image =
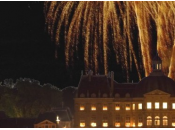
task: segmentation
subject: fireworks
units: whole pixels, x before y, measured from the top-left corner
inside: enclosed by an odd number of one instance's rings
[[[134,63],[136,67],[138,74],[139,79],[141,79],[141,75],[140,72],[142,64],[144,68],[146,77],[151,71],[151,60],[153,56],[153,46],[157,45],[157,51],[163,62],[163,71],[171,78],[175,79],[175,65],[174,67],[175,61],[174,22],[175,2],[171,1],[171,2],[166,1],[156,2],[157,1],[149,2],[131,2],[123,1],[125,2],[117,1],[106,1],[98,2],[90,1],[70,2],[72,1],[64,2],[58,2],[54,1],[52,2],[45,2],[45,10],[46,24],[48,28],[48,31],[57,46],[64,45],[65,51],[66,65],[68,66],[73,60],[75,53],[80,49],[84,49],[84,58],[85,70],[88,70],[89,68],[93,69],[95,73],[98,73],[99,66],[103,63],[104,73],[107,74],[108,70],[108,61],[110,57],[110,51],[114,51],[116,56],[117,63],[121,63],[125,71],[126,69],[127,80],[129,80],[129,71],[132,67],[132,63]],[[79,48],[81,44],[82,48]],[[141,55],[139,57],[139,51]]]

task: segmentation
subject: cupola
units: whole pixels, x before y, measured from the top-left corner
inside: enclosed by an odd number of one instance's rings
[[[162,61],[158,55],[158,54],[153,58],[152,63],[152,71],[161,71],[162,69]]]

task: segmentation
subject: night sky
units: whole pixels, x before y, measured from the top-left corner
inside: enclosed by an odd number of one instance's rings
[[[58,87],[63,88],[67,86],[77,86],[80,78],[83,61],[75,64],[75,67],[66,69],[64,60],[63,56],[59,56],[59,59],[55,59],[54,55],[55,47],[54,43],[50,39],[46,30],[43,9],[43,2],[37,2],[31,1],[33,2],[0,2],[0,10],[1,16],[0,25],[0,82],[3,82],[4,79],[8,79],[10,78],[14,79],[14,83],[18,78],[29,78],[37,80],[42,84],[49,83]],[[121,75],[123,74],[117,70],[121,70],[121,68],[117,68],[114,64],[113,70],[117,72],[115,78],[119,81],[124,81]],[[132,72],[132,75],[137,75],[136,73]],[[133,78],[136,82],[137,77]]]

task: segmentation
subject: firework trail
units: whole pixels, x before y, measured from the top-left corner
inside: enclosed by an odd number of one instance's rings
[[[100,63],[103,63],[104,73],[107,74],[108,70],[108,60],[110,56],[110,51],[113,50],[116,55],[116,62],[121,63],[124,70],[126,70],[127,80],[129,82],[129,69],[132,69],[132,63],[134,63],[136,67],[139,79],[141,79],[141,75],[140,73],[142,62],[145,73],[145,76],[148,76],[151,71],[151,60],[153,57],[153,50],[152,46],[157,44],[157,51],[163,62],[163,66],[162,66],[164,73],[173,79],[175,79],[175,41],[174,30],[175,24],[174,22],[175,2],[171,1],[149,2],[131,2],[123,1],[125,2],[109,1],[97,2],[85,1],[77,2],[73,1],[63,2],[57,2],[55,1],[51,2],[45,2],[44,11],[49,34],[58,47],[62,43],[65,47],[66,66],[73,62],[74,57],[75,53],[80,49],[79,46],[81,44],[84,50],[83,58],[84,57],[85,70],[88,70],[89,68],[93,69],[96,74],[99,70]],[[141,54],[140,58],[137,54],[139,50]],[[153,32],[157,34],[157,36],[152,36]],[[135,48],[136,44],[139,48],[137,51]],[[142,61],[138,60],[142,58]],[[155,23],[155,27],[153,26]]]

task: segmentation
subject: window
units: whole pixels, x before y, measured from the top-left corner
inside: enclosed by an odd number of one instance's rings
[[[126,104],[126,108],[124,109],[129,110],[130,110],[130,104]]]
[[[85,96],[82,92],[80,95],[81,98],[84,98]]]
[[[130,127],[130,117],[126,117],[125,121],[125,125],[126,127]]]
[[[115,95],[115,98],[119,98],[120,96],[117,92]]]
[[[85,121],[84,120],[80,120],[80,127],[85,127]]]
[[[172,103],[172,109],[175,109],[175,103]]]
[[[92,111],[96,111],[96,106],[94,105],[92,105],[91,108]]]
[[[159,109],[159,102],[155,102],[155,109]]]
[[[155,118],[155,125],[160,125],[160,118],[161,117],[157,116]]]
[[[163,126],[167,126],[168,124],[168,120],[167,116],[163,116]]]
[[[103,120],[103,122],[102,126],[104,127],[108,127],[108,123],[107,120]]]
[[[133,110],[135,110],[135,104],[133,104],[132,107]]]
[[[84,111],[85,109],[84,105],[80,105],[80,111]]]
[[[96,94],[94,93],[92,93],[91,96],[92,98],[96,98]]]
[[[106,98],[107,96],[106,92],[105,94],[104,92],[103,97]]]
[[[157,64],[157,71],[159,68],[159,64]]]
[[[167,109],[167,102],[163,102],[163,109]]]
[[[120,110],[120,104],[116,104],[115,106],[115,110]]]
[[[147,118],[147,125],[150,126],[152,125],[152,118],[153,117],[149,116]]]
[[[125,97],[128,98],[130,97],[130,94],[128,93],[126,93]]]
[[[115,123],[115,127],[120,127],[120,116],[117,116],[116,119]]]
[[[91,123],[91,127],[96,127],[97,125],[95,121],[92,121]]]
[[[147,102],[147,109],[152,109],[152,103],[151,102]]]
[[[159,68],[161,71],[161,64],[159,64]]]
[[[108,110],[107,105],[103,105],[103,109],[104,111]]]
[[[175,127],[175,116],[173,116],[172,119],[172,126]]]
[[[142,108],[142,103],[139,103],[138,105],[138,109],[141,110]]]
[[[143,126],[142,117],[139,117],[138,120],[138,127],[139,127]]]

